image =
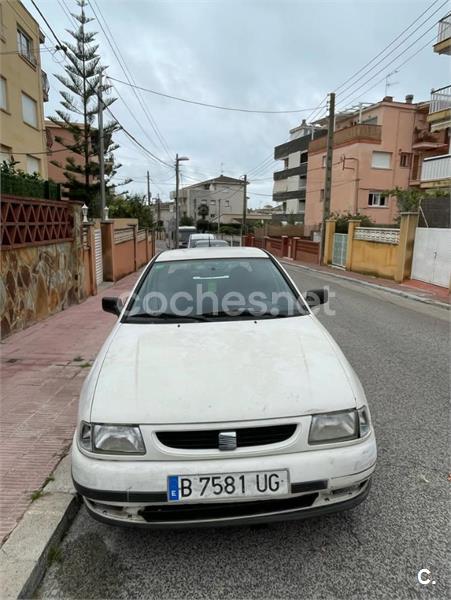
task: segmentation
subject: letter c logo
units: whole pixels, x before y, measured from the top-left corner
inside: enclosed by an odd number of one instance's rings
[[[418,581],[421,585],[427,585],[432,582],[431,581],[430,574],[431,576],[431,571],[428,569],[421,569],[418,573],[417,575]],[[422,577],[426,574],[426,578]]]

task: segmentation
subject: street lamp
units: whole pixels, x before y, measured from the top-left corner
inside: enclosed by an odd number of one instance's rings
[[[187,161],[190,159],[185,156],[180,156],[176,154],[175,170],[176,172],[176,181],[175,204],[175,248],[178,248],[179,244],[179,234],[178,230],[179,226],[179,208],[178,204],[179,184],[179,163],[182,161]]]

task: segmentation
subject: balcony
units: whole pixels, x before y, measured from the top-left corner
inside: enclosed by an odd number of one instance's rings
[[[381,143],[382,131],[382,127],[378,125],[360,124],[335,131],[334,136],[334,148],[338,146],[352,144],[360,142]],[[327,137],[322,137],[311,141],[309,148],[309,153],[315,153],[325,151],[327,146]]]
[[[421,173],[421,187],[446,187],[450,185],[451,181],[451,154],[439,156],[424,159],[423,161]]]
[[[439,26],[437,40],[433,47],[434,51],[440,54],[444,54],[451,55],[451,15],[448,15],[439,21]]]
[[[427,120],[431,125],[431,130],[436,131],[448,128],[451,124],[451,86],[447,86],[436,90],[432,90],[431,95],[429,114]]]
[[[274,172],[273,177],[274,181],[283,180],[296,175],[301,175],[306,176],[307,172],[307,162],[300,164],[300,166],[292,168],[285,169],[280,171]]]

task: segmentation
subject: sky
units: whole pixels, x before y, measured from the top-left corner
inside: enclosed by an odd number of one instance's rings
[[[211,104],[255,110],[304,110],[296,113],[264,114],[226,111],[180,102],[145,92],[137,92],[146,108],[147,116],[130,87],[113,81],[112,95],[118,97],[111,109],[122,125],[148,150],[169,165],[173,165],[176,153],[190,158],[182,163],[182,186],[223,174],[234,178],[248,173],[249,207],[257,208],[271,203],[272,173],[283,168],[281,163],[272,160],[274,147],[289,139],[289,130],[307,118],[325,114],[324,100],[328,92],[337,90],[337,109],[342,110],[358,103],[379,101],[385,94],[386,76],[396,70],[389,78],[388,94],[402,101],[406,94],[413,94],[416,101],[428,100],[431,89],[447,85],[449,77],[449,61],[433,52],[432,44],[437,32],[436,21],[448,12],[444,0],[89,0],[86,14],[96,18],[88,27],[98,33],[97,44],[108,75],[126,81],[124,74],[108,43],[113,38],[136,84],[166,94]],[[146,172],[150,171],[152,195],[167,200],[175,182],[174,169],[152,159],[121,132],[114,138],[121,145],[115,156],[122,165],[117,181],[130,176],[134,180],[124,188],[130,192],[146,193]],[[50,31],[29,0],[22,0],[44,30],[46,41],[41,56],[43,68],[50,77],[50,98],[45,107],[46,116],[52,115],[59,104],[61,85],[52,74],[63,72],[64,56],[54,49],[56,43]],[[66,30],[73,28],[68,12],[78,12],[75,0],[38,0],[38,5],[59,39],[64,42],[71,39]],[[378,54],[417,19],[424,11],[428,11],[377,59]]]

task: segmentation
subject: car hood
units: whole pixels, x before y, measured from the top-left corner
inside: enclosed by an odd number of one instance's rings
[[[356,407],[356,403],[349,374],[351,370],[342,354],[315,317],[308,315],[294,318],[171,324],[120,324],[110,342],[99,371],[91,406],[91,422],[147,424],[174,424],[220,422],[281,418]]]

